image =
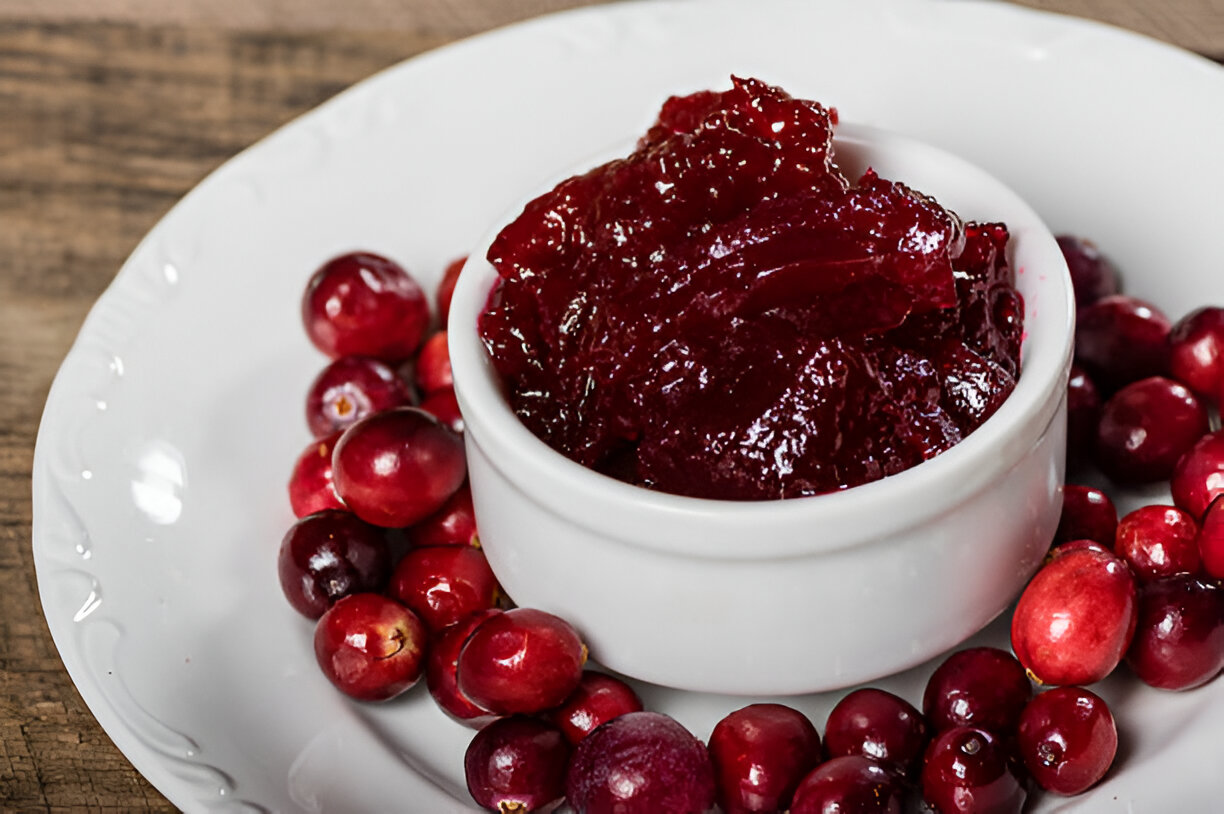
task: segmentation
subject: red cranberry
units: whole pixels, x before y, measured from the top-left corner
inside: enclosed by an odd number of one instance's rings
[[[417,547],[409,550],[399,562],[391,578],[389,590],[390,595],[414,610],[432,631],[438,631],[478,611],[494,607],[501,597],[501,590],[482,550],[471,546],[448,546]]]
[[[1076,687],[1060,687],[1038,694],[1025,709],[1020,720],[1018,744],[1021,758],[1030,775],[1041,788],[1058,794],[1071,795],[1082,793],[1099,781],[1112,765],[1116,752],[1118,740],[1114,719],[1105,702],[1089,690]]]
[[[1170,485],[1172,496],[1175,504],[1196,518],[1202,518],[1208,507],[1217,496],[1224,493],[1224,430],[1218,430],[1202,437],[1179,459],[1172,474]]]
[[[1150,581],[1179,574],[1196,574],[1201,566],[1198,543],[1198,525],[1189,514],[1172,506],[1148,505],[1127,514],[1119,523],[1114,547],[1117,554],[1126,560],[1140,581]]]
[[[1207,575],[1216,579],[1224,579],[1224,500],[1216,499],[1209,506],[1203,517],[1196,543],[1201,560],[1203,570]]]
[[[468,545],[479,546],[470,486],[466,483],[445,502],[439,510],[412,527],[411,532],[413,543],[418,546],[441,545]]]
[[[464,764],[467,787],[475,802],[485,808],[496,812],[525,814],[552,810],[564,798],[564,785],[571,749],[569,744],[555,727],[538,719],[516,716],[494,722],[476,734],[466,750]]]
[[[1056,239],[1067,263],[1070,273],[1077,306],[1082,307],[1119,292],[1119,288],[1116,271],[1092,241],[1070,235],[1060,235]]]
[[[1094,683],[1112,672],[1124,654],[1133,634],[1136,617],[1136,582],[1125,562],[1111,554],[1082,549],[1061,554],[1052,559],[1038,571],[1021,596],[1012,617],[1011,634],[1012,646],[1019,660],[1037,681],[1048,684],[1061,685]]]
[[[585,669],[578,687],[560,706],[548,714],[549,719],[557,726],[572,744],[576,744],[597,727],[605,722],[621,715],[642,710],[643,704],[635,691],[623,681],[610,675]]]
[[[1087,539],[1112,547],[1115,538],[1118,516],[1115,505],[1106,493],[1099,489],[1085,485],[1067,484],[1063,490],[1063,503],[1058,527],[1053,541],[1056,545],[1076,540]]]
[[[332,463],[334,447],[341,434],[337,433],[329,437],[311,442],[297,459],[289,481],[288,489],[291,506],[295,516],[300,518],[328,509],[342,509],[346,507],[334,490]]]
[[[457,433],[464,433],[465,423],[460,411],[456,395],[452,389],[438,391],[430,395],[421,402],[420,408],[437,418],[437,420]]]
[[[1135,636],[1127,655],[1127,663],[1140,679],[1151,686],[1168,690],[1181,690],[1200,686],[1215,677],[1224,666],[1224,591],[1217,584],[1200,581],[1190,577],[1178,577],[1145,585],[1140,595],[1138,621]]]
[[[1183,383],[1200,396],[1213,401],[1217,399],[1224,384],[1224,308],[1210,306],[1197,309],[1179,320],[1172,328],[1169,339],[1169,372],[1172,377]]]
[[[1201,402],[1185,387],[1165,377],[1151,377],[1126,385],[1105,403],[1098,426],[1096,461],[1101,470],[1113,480],[1123,483],[1147,483],[1168,479],[1180,457],[1208,431],[1208,414]]]
[[[575,747],[566,782],[566,797],[578,814],[688,814],[708,811],[715,804],[715,786],[711,764],[705,746],[674,719],[659,713],[644,711],[625,714],[609,721],[593,731]]]
[[[411,610],[389,598],[374,593],[358,593],[341,598],[319,619],[314,636],[314,648],[319,667],[335,687],[355,699],[366,701],[388,700],[404,692],[417,682],[424,666],[427,635],[426,627]]]
[[[976,726],[1003,736],[1014,731],[1021,711],[1032,696],[1032,686],[1021,663],[1007,651],[989,647],[978,647],[958,651],[950,655],[934,672],[928,681],[923,698],[923,711],[927,722],[935,732],[958,726]]]
[[[789,814],[830,814],[834,812],[854,812],[858,814],[902,814],[904,801],[903,790],[895,776],[877,762],[860,755],[846,755],[833,758],[815,768],[804,778],[795,792]]]
[[[1055,545],[1050,551],[1045,562],[1074,551],[1089,551],[1102,554],[1113,555],[1114,552],[1112,548],[1094,540],[1078,539]]]
[[[498,714],[534,714],[559,706],[579,685],[587,652],[574,628],[559,617],[537,609],[517,608],[484,620],[470,635],[459,656],[457,671],[459,690],[482,708]]]
[[[891,693],[876,688],[864,688],[852,692],[839,701],[830,713],[826,724],[824,744],[828,756],[860,755],[890,766],[915,781],[928,738],[928,729],[924,716],[905,700]]]
[[[278,555],[278,570],[281,587],[290,604],[307,618],[317,619],[340,598],[350,594],[382,591],[391,572],[391,557],[387,541],[382,530],[365,523],[347,511],[327,510],[300,519],[284,536]]]
[[[466,479],[466,464],[461,438],[426,413],[416,408],[400,408],[370,416],[354,425],[340,438],[333,455],[333,475],[337,492],[351,510],[367,522],[386,527],[406,527],[437,511]]]
[[[709,754],[713,765],[718,801],[725,814],[768,814],[788,808],[793,794],[800,781],[820,762],[820,739],[814,726],[802,712],[781,704],[753,704],[728,714],[715,727],[709,739]]]
[[[1078,311],[1075,341],[1076,360],[1106,392],[1112,392],[1131,382],[1165,373],[1167,365],[1167,340],[1171,325],[1165,314],[1146,302],[1124,295],[1110,295]]]
[[[1019,814],[1026,797],[1024,788],[1012,769],[1010,756],[999,736],[978,728],[958,726],[941,732],[928,748],[922,773],[922,792],[924,800],[941,814]]]
[[[442,278],[435,293],[435,300],[440,329],[447,329],[450,306],[455,286],[460,273],[467,259],[466,255],[456,259],[447,265]]]
[[[311,432],[318,438],[346,429],[359,420],[375,413],[412,403],[413,394],[392,368],[383,362],[369,357],[346,356],[332,361],[316,378],[309,389],[306,404],[306,419]]]
[[[443,330],[434,334],[425,342],[417,356],[415,368],[416,383],[421,393],[427,396],[439,391],[453,389],[453,376],[447,343],[447,332]]]
[[[406,358],[414,354],[429,323],[429,305],[422,289],[399,265],[383,257],[368,253],[351,253],[333,259],[317,270],[308,283],[302,302],[302,317],[308,335],[317,348],[332,358],[353,355],[371,356],[390,361]]]
[[[1077,365],[1072,365],[1067,390],[1067,455],[1069,468],[1076,468],[1090,461],[1095,447],[1098,424],[1102,407],[1102,400],[1098,388],[1084,369]]]
[[[473,630],[488,617],[502,613],[501,609],[491,608],[476,613],[438,632],[432,639],[428,650],[425,674],[428,691],[440,708],[452,718],[465,725],[480,730],[498,717],[479,707],[459,691],[457,683],[457,664],[459,653]]]

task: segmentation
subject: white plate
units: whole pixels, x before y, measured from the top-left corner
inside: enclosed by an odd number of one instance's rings
[[[359,85],[236,157],[187,196],[140,245],[91,314],[50,391],[34,463],[34,550],[44,611],[67,669],[99,722],[136,767],[182,809],[469,812],[460,759],[470,732],[442,717],[423,691],[382,707],[347,703],[318,674],[310,649],[310,627],[280,596],[274,565],[279,539],[292,520],[284,489],[291,462],[308,440],[301,414],[304,389],[322,362],[298,327],[298,297],[308,275],[325,257],[360,246],[395,256],[432,286],[445,262],[464,252],[496,216],[549,173],[643,129],[666,94],[726,85],[729,73],[755,75],[839,108],[846,119],[895,129],[959,153],[1011,183],[1058,230],[1094,236],[1121,265],[1129,291],[1155,300],[1176,317],[1200,301],[1224,301],[1218,246],[1224,192],[1224,69],[1126,32],[994,3],[705,1],[617,4],[546,18],[464,42],[404,63]],[[1203,811],[1219,806],[1218,743],[1224,728],[1224,681],[1184,695],[1161,693],[1118,678],[1101,689],[1114,702],[1124,744],[1115,772],[1093,793],[1073,800],[1043,799],[1037,811]],[[747,701],[646,689],[648,704],[673,713],[704,738],[719,716]],[[928,667],[884,683],[917,702]],[[796,700],[822,727],[831,697]]]

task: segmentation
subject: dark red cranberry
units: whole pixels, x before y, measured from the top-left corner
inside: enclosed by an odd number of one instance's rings
[[[378,255],[358,252],[340,256],[323,265],[309,280],[302,302],[302,317],[308,336],[318,349],[332,358],[354,355],[371,356],[393,362],[413,355],[421,342],[430,320],[428,301],[419,285],[396,263]]]
[[[443,330],[432,335],[423,345],[416,358],[415,371],[417,385],[421,393],[427,396],[439,391],[453,389],[453,376],[447,341],[447,332]]]
[[[1196,518],[1202,518],[1208,507],[1217,496],[1224,493],[1224,430],[1217,430],[1202,437],[1178,460],[1171,477],[1170,486],[1174,504]]]
[[[316,620],[340,598],[349,594],[383,591],[391,572],[391,557],[384,531],[362,521],[347,511],[326,510],[299,519],[283,538],[278,557],[278,570],[281,587],[290,604],[301,614]]]
[[[369,357],[346,356],[332,361],[316,378],[309,389],[306,401],[306,418],[310,431],[318,438],[346,429],[359,420],[375,413],[413,403],[413,394],[392,368],[382,361]]]
[[[820,762],[820,739],[811,721],[802,712],[781,704],[759,703],[736,710],[718,722],[709,739],[708,749],[713,766],[719,804],[725,814],[768,814],[788,808],[793,794],[800,781]]]
[[[1185,316],[1173,326],[1169,339],[1169,372],[1171,376],[1184,384],[1201,397],[1216,402],[1224,385],[1224,308],[1208,306],[1198,309]]]
[[[490,608],[471,615],[437,633],[432,637],[427,656],[425,674],[428,691],[440,708],[452,718],[474,729],[480,729],[499,717],[479,707],[458,690],[456,670],[459,653],[473,630],[488,617],[504,612],[499,609]]]
[[[445,502],[439,510],[413,526],[411,532],[413,543],[418,546],[437,545],[471,545],[478,546],[479,542],[470,487],[467,482]]]
[[[1200,581],[1192,577],[1176,577],[1146,584],[1140,594],[1138,621],[1135,636],[1127,655],[1127,663],[1140,679],[1151,686],[1168,690],[1181,690],[1200,686],[1215,677],[1224,666],[1224,591],[1217,583]]]
[[[345,508],[334,488],[332,468],[332,457],[335,445],[342,433],[336,433],[326,438],[312,441],[301,454],[296,462],[288,484],[289,497],[293,512],[299,518],[328,509],[341,509]]]
[[[1076,360],[1105,392],[1111,393],[1131,382],[1165,373],[1167,366],[1168,347],[1167,342],[1171,324],[1164,314],[1146,302],[1124,295],[1110,295],[1078,311],[1075,341]]]
[[[805,776],[796,790],[789,814],[830,814],[834,812],[854,812],[858,814],[902,814],[904,799],[903,790],[895,775],[879,763],[860,755],[846,755],[833,758],[817,767]]]
[[[1077,687],[1060,687],[1038,694],[1024,710],[1020,720],[1018,744],[1020,756],[1030,775],[1041,788],[1058,794],[1071,795],[1082,793],[1099,781],[1112,765],[1116,752],[1118,740],[1114,719],[1106,703],[1091,691]]]
[[[336,490],[349,509],[366,521],[383,527],[407,527],[437,511],[466,480],[466,462],[461,438],[427,413],[415,408],[400,408],[370,416],[349,428],[338,441],[333,456],[333,474]]]
[[[464,695],[481,707],[497,714],[534,714],[560,706],[580,684],[587,651],[579,636],[572,626],[555,615],[533,608],[517,608],[487,619],[475,628],[461,651],[458,662],[458,686]]]
[[[1123,656],[1133,636],[1136,618],[1136,581],[1125,561],[1111,554],[1086,548],[1059,554],[1043,566],[1025,588],[1013,613],[1011,628],[1012,647],[1018,659],[1036,680],[1046,684],[1062,685],[1094,683],[1112,672]]]
[[[436,632],[478,611],[496,606],[501,599],[501,588],[482,550],[475,546],[421,546],[409,550],[396,566],[389,585],[389,594],[415,611],[432,631]]]
[[[1198,549],[1203,571],[1207,575],[1216,579],[1224,579],[1224,500],[1216,498],[1210,505],[1203,516],[1197,540]]]
[[[436,417],[438,421],[457,433],[464,433],[465,423],[455,394],[453,389],[436,391],[424,399],[420,405],[421,409]]]
[[[635,691],[623,681],[610,675],[585,669],[578,687],[560,706],[548,713],[548,717],[562,732],[572,744],[576,744],[597,727],[605,722],[621,715],[642,710],[643,704]]]
[[[1098,388],[1084,369],[1077,365],[1072,365],[1067,390],[1067,448],[1068,468],[1077,468],[1090,461],[1095,447],[1098,424],[1102,407],[1102,400]]]
[[[1070,273],[1077,306],[1082,307],[1120,291],[1116,271],[1092,241],[1071,235],[1060,235],[1056,239],[1067,263]]]
[[[516,716],[496,721],[475,734],[466,751],[464,764],[467,787],[475,802],[485,808],[503,814],[551,811],[564,797],[564,786],[571,750],[571,746],[553,725],[535,718]]]
[[[321,670],[337,689],[360,701],[382,701],[396,697],[414,685],[423,671],[428,634],[424,625],[410,609],[380,594],[358,593],[342,597],[318,620],[314,637],[314,651]]]
[[[922,794],[925,801],[941,814],[1019,814],[1026,797],[1025,789],[1012,769],[1010,755],[1000,737],[982,729],[958,726],[939,733],[927,750],[922,775]]]
[[[610,720],[593,731],[575,747],[566,782],[566,797],[577,814],[695,814],[709,811],[715,804],[715,786],[711,763],[705,746],[674,719],[659,713],[644,711],[629,713]]]
[[[890,766],[916,782],[923,753],[928,741],[928,728],[924,716],[904,699],[880,689],[864,688],[852,692],[839,701],[830,713],[826,725],[824,742],[825,750],[830,757],[861,755]]]
[[[1148,483],[1168,479],[1180,457],[1208,431],[1208,414],[1203,404],[1183,385],[1158,375],[1134,382],[1122,388],[1105,403],[1098,426],[1095,461],[1105,474],[1119,483]]]
[[[1075,484],[1066,484],[1063,489],[1063,503],[1058,527],[1054,539],[1054,545],[1082,539],[1093,540],[1107,546],[1112,546],[1115,538],[1118,516],[1115,505],[1105,492],[1094,487]]]
[[[1182,574],[1196,574],[1201,566],[1198,543],[1198,525],[1189,514],[1173,506],[1149,505],[1132,511],[1119,522],[1114,547],[1115,552],[1127,561],[1135,575],[1143,582]]]
[[[998,648],[978,647],[958,651],[950,655],[934,672],[929,679],[923,697],[923,711],[927,722],[934,733],[957,726],[976,726],[1003,735],[1014,732],[1021,711],[1032,696],[1032,686],[1021,663],[1009,653]]]
[[[467,259],[466,255],[454,260],[446,267],[442,278],[436,290],[435,299],[439,325],[443,331],[447,328],[449,312],[455,286],[461,271]]]

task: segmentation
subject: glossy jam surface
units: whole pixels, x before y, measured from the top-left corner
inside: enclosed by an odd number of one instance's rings
[[[1008,238],[1005,226],[967,224],[922,194],[869,172],[853,184],[835,166],[831,141],[835,112],[754,80],[735,79],[731,90],[671,98],[632,154],[570,179],[531,203],[496,239],[487,255],[501,276],[480,319],[480,331],[517,415],[534,434],[573,460],[623,480],[672,493],[720,499],[767,499],[829,492],[900,472],[953,446],[984,421],[1011,392],[1018,374],[1023,307],[1004,253]]]

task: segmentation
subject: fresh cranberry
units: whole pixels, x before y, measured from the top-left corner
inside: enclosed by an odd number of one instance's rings
[[[1116,753],[1118,738],[1114,719],[1106,703],[1091,691],[1077,687],[1060,687],[1038,694],[1026,707],[1020,719],[1018,745],[1021,758],[1030,775],[1041,788],[1058,794],[1071,795],[1082,793],[1099,781],[1112,765]]]
[[[358,252],[340,256],[323,265],[309,280],[302,302],[302,317],[308,336],[318,349],[331,358],[354,355],[371,356],[390,361],[394,361],[414,355],[430,320],[428,301],[419,285],[396,263],[378,255]]]
[[[430,395],[421,402],[420,409],[436,417],[438,421],[457,433],[464,433],[465,424],[455,393],[452,389],[438,391]]]
[[[858,814],[902,814],[904,801],[903,790],[896,777],[880,764],[861,755],[846,755],[833,758],[817,767],[805,776],[795,792],[789,814],[831,814],[835,812],[854,812]]]
[[[1116,506],[1104,491],[1090,486],[1074,484],[1066,484],[1063,489],[1063,504],[1059,522],[1054,539],[1054,545],[1082,539],[1094,540],[1107,546],[1112,546],[1115,538],[1118,516]]]
[[[446,266],[444,273],[435,293],[435,300],[439,324],[442,331],[447,328],[449,312],[455,286],[461,271],[467,259],[466,255],[454,260]]]
[[[470,487],[466,482],[437,511],[418,523],[411,528],[412,543],[419,546],[442,545],[469,545],[478,546],[479,542]]]
[[[1170,486],[1174,504],[1196,518],[1202,518],[1208,507],[1217,496],[1224,493],[1224,430],[1217,430],[1202,437],[1178,460],[1171,477]]]
[[[1056,239],[1069,268],[1077,306],[1082,307],[1119,292],[1119,286],[1116,272],[1112,265],[1100,252],[1095,243],[1086,239],[1070,235],[1060,235]]]
[[[1179,320],[1172,328],[1169,339],[1169,374],[1187,386],[1200,396],[1214,402],[1219,396],[1224,383],[1224,308],[1210,306],[1197,309]]]
[[[371,416],[350,427],[340,438],[333,455],[333,475],[337,493],[352,511],[367,522],[386,527],[406,527],[436,512],[466,479],[466,462],[461,438],[427,413],[415,408],[400,408]]]
[[[1072,365],[1067,390],[1067,448],[1068,468],[1077,468],[1090,461],[1095,447],[1098,424],[1102,407],[1102,400],[1098,388],[1084,369],[1077,365]]]
[[[346,508],[334,489],[332,466],[332,458],[335,445],[342,433],[336,433],[326,438],[312,441],[297,459],[288,484],[290,503],[295,516],[300,518],[328,509],[341,509]]]
[[[1122,388],[1105,403],[1098,426],[1096,461],[1101,470],[1112,479],[1121,483],[1147,483],[1168,479],[1180,457],[1208,431],[1208,414],[1203,404],[1183,385],[1158,375],[1134,382]]]
[[[1127,655],[1127,663],[1140,679],[1151,686],[1168,690],[1181,690],[1200,686],[1215,677],[1224,666],[1224,589],[1214,582],[1204,582],[1191,577],[1178,577],[1150,583],[1144,586],[1140,595],[1138,621],[1135,636]]]
[[[941,814],[1019,814],[1026,797],[1025,789],[1012,769],[1010,755],[1000,737],[983,729],[958,726],[939,733],[928,748],[922,773],[922,794],[925,801]]]
[[[1104,391],[1111,393],[1131,382],[1165,373],[1167,366],[1167,340],[1171,325],[1167,317],[1152,305],[1132,297],[1121,294],[1108,296],[1078,311],[1075,341],[1076,360]]]
[[[958,726],[975,726],[1003,735],[1013,732],[1022,709],[1032,696],[1032,686],[1021,663],[1007,651],[989,647],[977,647],[958,651],[950,655],[931,675],[924,691],[923,710],[926,720],[934,732]]]
[[[416,382],[420,392],[427,397],[435,392],[453,389],[453,376],[447,341],[447,332],[443,330],[436,333],[426,340],[416,358],[415,370]]]
[[[572,744],[576,744],[597,727],[607,721],[624,714],[643,710],[643,704],[635,691],[623,681],[610,675],[590,670],[584,670],[579,686],[560,706],[548,713],[548,717],[562,732]]]
[[[1018,659],[1037,681],[1047,684],[1061,685],[1094,683],[1112,672],[1124,654],[1134,632],[1136,617],[1136,582],[1126,563],[1112,554],[1083,549],[1057,555],[1040,569],[1023,592],[1013,613],[1011,628],[1012,647]]]
[[[316,659],[325,676],[342,692],[358,700],[369,701],[387,700],[404,692],[417,682],[423,670],[428,635],[425,626],[413,612],[399,603],[380,594],[359,593],[340,598],[318,621],[314,637]]]
[[[457,664],[459,653],[473,630],[486,619],[503,612],[495,607],[475,613],[442,630],[434,635],[429,646],[425,671],[427,688],[434,700],[445,713],[459,722],[474,729],[480,729],[499,717],[479,707],[459,691],[457,683]]]
[[[719,804],[725,814],[768,814],[789,808],[793,793],[800,782],[820,761],[820,739],[811,721],[802,712],[781,704],[761,703],[747,706],[728,714],[713,729],[708,746],[713,766]]]
[[[475,734],[466,751],[464,761],[466,783],[473,800],[484,808],[505,814],[549,811],[564,798],[565,778],[571,751],[570,745],[553,725],[535,718],[516,716],[496,721]]]
[[[475,546],[421,546],[409,550],[398,563],[391,578],[389,589],[390,595],[414,610],[432,631],[436,632],[478,611],[494,607],[501,597],[501,590],[482,550]]]
[[[1216,579],[1224,579],[1224,500],[1216,498],[1210,505],[1203,516],[1197,540],[1197,546],[1204,573]]]
[[[830,757],[861,755],[891,766],[897,771],[916,781],[923,753],[928,741],[928,728],[924,716],[904,699],[880,689],[864,688],[850,693],[837,703],[827,719],[824,742],[825,750]]]
[[[306,401],[306,419],[311,432],[317,437],[323,437],[345,429],[359,420],[375,413],[412,403],[413,394],[392,368],[382,361],[369,357],[346,356],[332,361],[316,378],[309,389]]]
[[[1196,574],[1201,566],[1198,543],[1198,526],[1193,517],[1176,507],[1163,505],[1148,505],[1129,513],[1119,522],[1114,545],[1115,552],[1127,561],[1135,575],[1142,581],[1150,581],[1179,574]]]
[[[368,524],[346,511],[326,510],[301,519],[284,535],[278,557],[278,571],[281,587],[290,604],[301,614],[316,620],[341,597],[355,593],[377,592],[383,590],[391,572],[391,555],[384,531]]]
[[[533,608],[517,608],[484,620],[474,629],[460,653],[457,668],[458,686],[464,695],[483,708],[498,714],[534,714],[557,707],[565,701],[580,684],[587,651],[573,627],[555,615]]]
[[[673,719],[660,713],[644,711],[629,713],[610,720],[593,731],[575,747],[566,782],[567,800],[578,814],[696,814],[707,812],[715,804],[715,786],[710,759],[704,744]]]

